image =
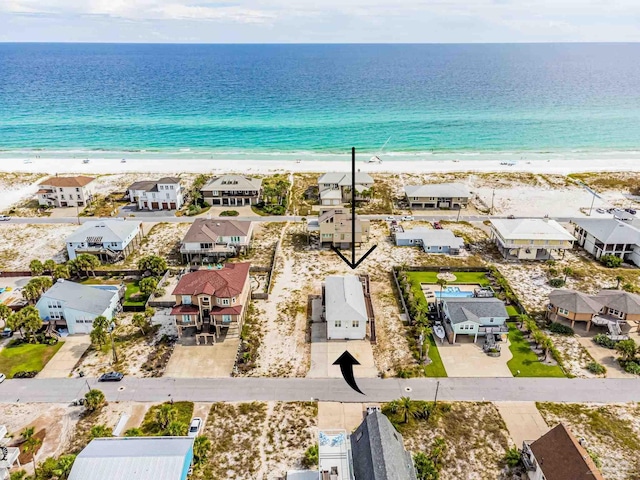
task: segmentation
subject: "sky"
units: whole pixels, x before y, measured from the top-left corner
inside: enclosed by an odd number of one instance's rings
[[[121,42],[212,43],[398,43],[581,42],[640,42],[640,0],[243,0],[233,1],[181,0],[0,0],[0,42]]]

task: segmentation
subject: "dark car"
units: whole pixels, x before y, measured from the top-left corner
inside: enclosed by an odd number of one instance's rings
[[[120,381],[122,380],[124,376],[122,373],[116,372],[110,372],[102,375],[98,378],[99,383],[100,382],[115,382]]]
[[[440,222],[437,221],[433,223],[433,228],[436,229],[443,229],[443,228],[440,223]]]
[[[635,215],[637,213],[635,209],[630,208],[626,208],[625,211],[633,215]]]

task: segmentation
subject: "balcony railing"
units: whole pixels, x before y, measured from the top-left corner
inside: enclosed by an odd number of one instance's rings
[[[233,244],[216,244],[211,247],[203,248],[187,248],[181,245],[180,253],[187,254],[196,254],[219,253],[235,253],[237,249],[237,246]]]

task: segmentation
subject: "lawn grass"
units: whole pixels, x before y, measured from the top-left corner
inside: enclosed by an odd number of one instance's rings
[[[488,286],[490,283],[484,272],[460,272],[452,271],[451,273],[456,276],[456,280],[452,282],[446,282],[449,284],[478,284],[482,286]],[[408,277],[413,285],[417,285],[418,289],[420,288],[420,283],[437,284],[437,276],[439,272],[406,272]]]
[[[507,305],[506,308],[506,310],[510,318],[516,317],[519,315],[518,310],[512,305]]]
[[[146,414],[140,427],[143,434],[148,436],[157,435],[161,435],[164,433],[156,423],[155,420],[156,411],[159,410],[161,404],[150,407]],[[190,423],[192,418],[194,407],[193,402],[183,401],[173,402],[173,408],[176,412],[176,417],[175,421],[182,423],[188,426]],[[170,402],[164,402],[168,404]]]
[[[18,345],[8,345],[0,351],[0,372],[4,373],[8,378],[12,378],[15,373],[22,371],[41,371],[42,369],[61,347],[64,342],[60,341],[54,345],[25,343]]]
[[[79,283],[87,285],[119,285],[122,281],[121,279],[110,277],[104,277],[102,276],[98,277],[93,277],[91,276],[87,278],[78,282]]]
[[[429,347],[428,356],[432,362],[426,366],[424,370],[427,377],[446,377],[448,376],[445,368],[442,362],[440,354],[435,341],[432,335],[429,335]]]
[[[513,375],[521,377],[567,377],[559,366],[552,366],[546,365],[540,362],[535,352],[531,350],[528,340],[524,338],[523,334],[513,323],[508,323],[509,332],[508,337],[510,341],[509,347],[512,353],[513,358],[507,362],[507,365]]]
[[[125,295],[123,305],[126,306],[144,306],[148,300],[148,296],[145,295],[135,300],[131,300],[131,297],[139,293],[140,293],[139,282],[135,280],[135,282],[126,283],[125,288]]]

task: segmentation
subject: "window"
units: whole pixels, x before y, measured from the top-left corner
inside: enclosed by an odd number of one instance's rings
[[[185,323],[190,323],[191,320],[191,316],[189,315],[182,315],[182,322]]]
[[[76,187],[75,190],[76,192],[80,192],[80,188]]]
[[[169,199],[170,197],[170,193],[166,193],[166,198]]]
[[[82,198],[80,194],[78,194],[77,197],[77,199],[81,200],[80,199]]]
[[[172,185],[168,187],[172,190],[174,190],[174,186]]]
[[[229,237],[231,238],[231,242],[239,243],[240,241],[240,237],[238,236],[231,236],[233,237]]]
[[[181,301],[183,305],[191,305],[191,296],[187,295],[182,295],[182,299]]]
[[[342,327],[341,322],[341,320],[337,320],[334,322],[334,326],[337,328],[341,328]]]
[[[353,322],[352,320],[352,328],[359,328],[359,322],[358,320],[354,320]]]
[[[207,305],[207,307],[210,303],[210,301],[209,297],[202,297],[202,299],[201,300],[203,305]]]
[[[234,304],[236,303],[236,297],[234,297],[231,299],[231,303]]]
[[[569,311],[566,309],[562,308],[558,308],[558,313],[562,315],[567,316],[569,315]]]
[[[59,188],[59,192],[63,192],[63,188]]]
[[[60,198],[64,200],[65,198],[64,194],[60,195]]]
[[[213,244],[211,243],[200,243],[200,249],[208,249],[212,248]]]
[[[222,305],[229,305],[230,303],[228,298],[224,298],[223,300],[222,298]]]

